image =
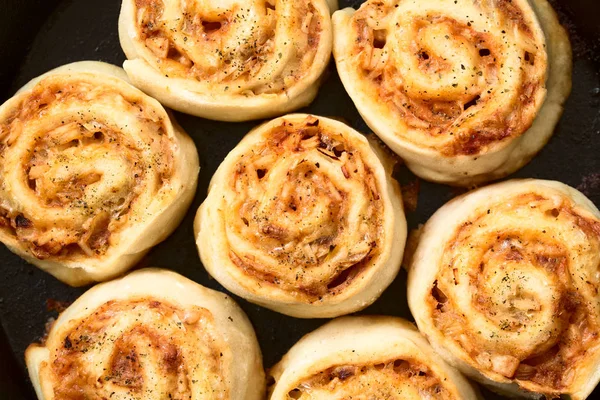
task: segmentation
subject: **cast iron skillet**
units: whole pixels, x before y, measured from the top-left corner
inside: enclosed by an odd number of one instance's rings
[[[118,41],[117,21],[121,0],[0,0],[0,102],[4,102],[21,86],[29,80],[57,66],[80,60],[99,60],[121,65],[125,58]],[[600,205],[600,55],[600,2],[596,0],[551,0],[569,31],[574,49],[573,91],[554,138],[532,162],[513,176],[556,179],[582,190],[596,205]],[[39,340],[49,319],[56,316],[55,301],[71,302],[84,292],[86,288],[70,288],[9,252],[4,246],[0,245],[0,360],[0,399],[34,399],[35,395],[26,374],[23,355],[25,348],[33,341]],[[224,157],[257,122],[232,124],[211,121],[176,113],[176,117],[196,143],[202,164],[196,198],[181,226],[163,243],[153,249],[140,265],[170,268],[206,286],[225,291],[215,280],[210,279],[200,262],[194,241],[192,223],[196,210],[205,197],[209,180]],[[302,336],[323,324],[326,320],[300,320],[278,314],[242,300],[237,299],[252,321],[262,348],[265,367],[270,367]],[[304,111],[326,116],[340,117],[359,131],[369,132],[343,88],[332,63],[325,82],[313,104]],[[401,169],[396,173],[401,182],[414,189],[420,186],[417,209],[406,214],[411,229],[424,222],[438,208],[461,191],[449,187],[417,181],[409,172]],[[403,270],[396,280],[377,302],[362,313],[396,315],[412,320],[405,295],[406,274]],[[362,0],[347,1],[341,0],[339,5],[357,7]],[[485,392],[485,399],[501,399],[496,395]],[[589,398],[600,398],[599,388]]]

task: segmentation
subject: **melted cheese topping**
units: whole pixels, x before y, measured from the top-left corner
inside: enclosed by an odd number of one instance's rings
[[[249,274],[292,292],[302,292],[311,302],[342,289],[378,258],[377,240],[383,234],[382,215],[383,206],[375,179],[369,166],[364,164],[359,150],[353,147],[350,138],[320,129],[318,119],[312,118],[299,125],[286,121],[263,137],[264,142],[248,151],[237,163],[230,184],[230,189],[235,192],[234,201],[228,206],[226,223],[232,261]]]
[[[156,269],[142,269],[106,283],[94,286],[63,311],[51,327],[43,344],[31,344],[25,352],[25,359],[32,383],[40,400],[71,400],[94,399],[131,400],[264,400],[265,385],[260,350],[251,324],[243,312],[228,295],[203,287],[171,271]]]
[[[165,122],[160,114],[151,108],[137,103],[140,99],[124,96],[109,85],[98,85],[92,77],[69,80],[47,78],[38,84],[27,96],[23,96],[10,117],[1,121],[0,129],[2,178],[14,181],[11,185],[3,184],[3,203],[0,207],[0,225],[9,230],[39,258],[81,256],[94,256],[104,254],[111,241],[111,235],[136,214],[139,204],[147,202],[156,196],[169,196],[169,191],[162,182],[168,181],[172,173],[173,142],[166,133]],[[112,114],[114,108],[119,109],[119,117]],[[110,114],[105,111],[107,105],[111,110]]]
[[[352,16],[351,25],[356,37],[354,45],[344,57],[356,70],[356,76],[364,85],[365,94],[375,101],[385,103],[390,118],[396,120],[394,135],[417,146],[434,149],[447,156],[479,154],[498,143],[520,136],[530,127],[544,100],[547,60],[544,35],[529,4],[525,1],[498,0],[494,2],[454,1],[391,0],[387,1],[368,1]]]
[[[323,19],[328,16],[320,15],[312,1],[287,1],[263,0],[247,2],[231,1],[135,0],[139,46],[145,47],[146,60],[163,73],[173,77],[181,77],[201,82],[208,82],[218,91],[233,94],[255,95],[283,92],[303,78],[311,66],[320,44]]]
[[[519,169],[532,159],[548,141],[553,133],[571,89],[572,59],[568,35],[547,0],[368,0],[357,10],[348,7],[333,14],[334,40],[333,50],[338,72],[346,90],[369,127],[395,152],[400,155],[410,169],[421,178],[436,182],[469,187],[487,181],[501,178]]]
[[[54,395],[56,399],[108,398],[116,400],[133,399],[229,399],[227,387],[223,381],[223,367],[220,361],[220,350],[224,345],[215,334],[211,314],[208,310],[197,307],[182,308],[149,298],[135,301],[111,301],[98,308],[89,316],[81,320],[70,321],[71,329],[62,330],[61,340],[52,339],[61,345],[50,349],[50,379],[57,383],[54,387]]]
[[[359,400],[378,399],[398,400],[405,399],[431,399],[448,400],[456,398],[444,386],[444,379],[438,376],[426,366],[415,360],[405,360],[400,359],[371,365],[353,365],[339,366],[328,369],[301,383],[287,395],[287,399],[315,400],[336,399],[334,400],[351,399]]]
[[[329,3],[325,0],[298,1],[292,0],[213,1],[183,0],[124,0],[119,24],[121,44],[128,58],[124,66],[133,83],[174,109],[212,119],[231,121],[249,120],[282,114],[308,104],[316,94],[320,77],[329,62],[332,44],[332,33]]]

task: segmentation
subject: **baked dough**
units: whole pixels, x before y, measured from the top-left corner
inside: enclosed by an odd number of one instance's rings
[[[260,351],[252,326],[243,312],[227,295],[205,288],[173,272],[156,269],[147,269],[137,271],[117,280],[95,286],[84,294],[61,314],[50,330],[44,344],[31,344],[24,354],[32,383],[40,400],[99,399],[123,400],[128,399],[144,399],[263,400],[265,383]]]
[[[408,299],[410,308],[421,331],[448,362],[473,378],[504,394],[554,398],[565,395],[574,400],[584,400],[600,380],[600,233],[600,212],[583,194],[559,182],[536,180],[515,180],[482,188],[455,199],[438,210],[424,226],[408,277]]]
[[[332,48],[332,29],[330,15],[337,7],[337,0],[204,0],[200,1],[180,0],[123,0],[119,22],[119,34],[122,47],[128,59],[123,65],[133,84],[175,110],[210,119],[226,121],[242,121],[276,116],[308,105],[316,95],[322,75],[329,61]]]
[[[159,103],[130,85],[122,68],[99,62],[78,62],[55,69],[33,80],[0,107],[0,240],[13,252],[70,285],[80,285],[110,279],[131,267],[153,246],[166,238],[179,224],[195,193],[199,164],[195,144],[170,117]]]
[[[226,158],[212,178],[207,198],[199,209],[195,222],[196,241],[203,264],[211,275],[230,291],[250,301],[285,314],[303,318],[334,317],[359,310],[373,303],[396,276],[401,262],[406,235],[406,225],[399,186],[392,177],[393,161],[375,143],[372,148],[365,137],[341,122],[321,117],[298,114],[275,119],[252,130]]]
[[[334,13],[334,54],[339,74],[347,91],[368,125],[395,152],[400,155],[415,174],[427,180],[461,186],[466,186],[503,177],[519,169],[532,159],[550,138],[563,110],[563,105],[571,89],[571,50],[567,33],[559,23],[555,13],[546,0],[498,0],[490,1],[468,0],[368,0],[358,11],[348,8]]]
[[[462,375],[438,357],[425,339],[412,324],[399,318],[389,317],[345,317],[333,321],[305,336],[270,370],[272,382],[270,389],[270,400],[286,400],[297,399],[304,400],[381,399],[394,400],[407,399],[472,400],[477,399],[475,390]]]

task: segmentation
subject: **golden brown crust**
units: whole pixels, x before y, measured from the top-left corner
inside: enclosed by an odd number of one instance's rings
[[[305,396],[310,399],[327,398],[352,398],[361,394],[367,394],[376,398],[397,399],[404,399],[412,392],[417,392],[420,397],[450,400],[456,398],[444,386],[444,378],[438,376],[419,360],[403,357],[399,359],[385,360],[376,364],[338,365],[316,374],[300,382],[297,388],[288,393],[287,399],[301,399]]]
[[[577,281],[577,266],[569,248],[551,226],[542,229],[494,230],[473,237],[473,226],[486,230],[487,210],[483,215],[475,216],[460,227],[455,236],[447,245],[443,261],[448,266],[438,273],[430,298],[435,326],[443,331],[450,329],[455,337],[460,337],[459,343],[477,362],[479,368],[492,370],[510,379],[525,380],[545,388],[552,394],[559,394],[573,383],[574,373],[570,372],[590,348],[600,344],[600,326],[592,305]],[[582,248],[579,253],[600,250],[600,220],[580,215],[566,198],[562,204],[556,204],[550,199],[534,194],[523,194],[509,203],[490,205],[490,213],[511,213],[526,209],[543,213],[549,224],[557,223],[571,228],[568,234],[582,235],[587,239],[589,248]],[[522,303],[531,303],[530,314],[549,308],[554,327],[542,341],[524,350],[491,331],[489,337],[466,330],[457,335],[455,327],[468,326],[467,317],[457,310],[459,306],[454,301],[455,288],[465,276],[470,280],[469,285],[476,294],[472,299],[472,307],[501,331],[517,335],[536,328],[536,318],[521,310]],[[524,271],[515,273],[506,266],[514,263],[532,266],[552,277],[552,303],[545,304],[530,291],[531,279]],[[592,293],[597,294],[599,282],[592,282],[589,277],[584,284]],[[482,251],[472,258],[465,257],[464,249],[472,247]],[[501,287],[494,282],[500,274]],[[501,363],[498,359],[498,353],[503,358]],[[465,258],[469,260],[465,266]],[[467,269],[471,272],[463,273]]]
[[[232,92],[251,92],[252,95],[266,93],[280,93],[286,90],[286,84],[299,80],[305,72],[306,67],[310,66],[318,48],[322,30],[320,18],[311,2],[297,2],[294,8],[293,21],[286,21],[292,25],[301,27],[297,33],[302,36],[303,47],[295,49],[299,57],[287,66],[289,73],[274,77],[271,81],[242,89],[232,84],[245,75],[251,77],[256,76],[263,66],[273,58],[282,58],[276,52],[276,33],[278,18],[291,18],[275,13],[275,1],[265,1],[264,10],[258,10],[260,17],[255,29],[259,30],[251,40],[240,35],[240,26],[253,17],[245,5],[236,4],[231,8],[202,14],[191,8],[180,11],[183,19],[176,22],[164,19],[165,7],[171,7],[162,0],[135,0],[136,12],[139,17],[136,26],[140,39],[155,57],[154,64],[163,73],[175,77],[189,78],[201,81],[208,80],[229,86]]]
[[[58,210],[68,208],[71,214],[79,216],[59,224],[48,221],[36,221],[32,212],[18,212],[7,202],[6,207],[0,206],[1,224],[38,258],[68,258],[74,254],[90,256],[103,255],[109,245],[111,233],[127,223],[133,205],[145,186],[146,170],[150,169],[151,178],[160,184],[169,180],[173,172],[173,153],[175,142],[166,134],[168,121],[162,116],[138,103],[140,98],[120,96],[121,106],[145,118],[146,143],[137,143],[136,138],[123,135],[113,121],[101,121],[79,114],[64,116],[44,127],[44,131],[35,133],[21,163],[29,187],[43,207]],[[93,83],[75,79],[69,83],[48,78],[41,82],[26,96],[21,96],[18,103],[13,105],[15,113],[0,122],[0,157],[5,159],[7,153],[15,152],[25,125],[32,125],[45,118],[48,113],[47,109],[69,107],[81,102],[96,101],[115,101],[114,87],[98,87]],[[131,177],[126,188],[112,188],[111,193],[89,193],[90,188],[104,178],[104,171],[97,169],[76,169],[78,164],[93,162],[90,150],[96,153],[122,153],[122,159],[127,161]],[[155,154],[151,160],[144,159],[139,145],[146,146]],[[151,195],[158,196],[162,186],[155,186]],[[105,158],[101,162],[110,163],[113,159]]]
[[[543,32],[532,19],[526,19],[521,8],[529,5],[502,0],[495,2],[494,32],[480,31],[480,24],[434,11],[416,16],[399,16],[397,9],[403,2],[371,1],[362,6],[352,17],[353,30],[359,34],[352,54],[345,56],[354,58],[361,75],[377,93],[378,98],[387,103],[391,111],[410,130],[419,131],[418,136],[396,132],[415,144],[434,147],[447,156],[477,154],[495,143],[519,136],[529,128],[543,102],[547,64]],[[502,52],[514,43],[525,49],[519,56],[518,69],[513,70],[514,60],[508,60]],[[493,14],[482,4],[479,13],[489,19]],[[503,97],[506,102],[500,109],[496,97]],[[450,51],[460,52],[463,58],[451,56]],[[391,41],[392,48],[386,48],[386,40]],[[510,86],[504,86],[504,79],[511,81]],[[401,33],[397,36],[389,31],[399,31],[401,26]],[[390,25],[396,20],[396,28]],[[432,76],[430,83],[426,76]]]

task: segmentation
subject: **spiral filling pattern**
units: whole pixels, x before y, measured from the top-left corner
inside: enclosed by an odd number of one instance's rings
[[[479,154],[498,143],[504,143],[523,134],[532,124],[545,99],[548,56],[543,32],[531,7],[526,0],[474,1],[470,0],[448,1],[387,0],[383,1],[367,1],[351,18],[351,31],[358,36],[348,53],[340,56],[357,70],[357,78],[365,84],[363,91],[375,101],[382,101],[391,114],[386,118],[400,119],[400,127],[393,132],[415,146],[436,150],[447,156]]]
[[[149,205],[155,198],[168,199],[175,194],[168,181],[174,173],[174,154],[176,147],[168,118],[163,109],[156,109],[132,88],[128,91],[104,78],[95,77],[91,74],[82,73],[69,75],[52,75],[45,78],[29,91],[19,94],[0,124],[0,228],[26,245],[30,252],[38,259],[104,255],[124,224],[143,219]]]
[[[314,1],[268,0],[255,0],[242,2],[237,0],[218,1],[198,0],[135,0],[136,28],[138,32],[137,45],[144,47],[145,60],[168,77],[191,79],[200,83],[208,83],[219,94],[252,96],[265,94],[270,95],[283,93],[303,79],[311,68],[319,50],[324,23],[328,23],[329,15],[324,15],[322,6],[315,6]]]
[[[542,393],[561,393],[573,383],[578,365],[584,357],[593,357],[588,352],[599,345],[600,288],[600,221],[577,210],[568,200],[535,193],[523,193],[503,203],[490,205],[488,210],[478,210],[474,216],[461,224],[447,245],[428,300],[435,328],[465,352],[476,368],[524,383]]]
[[[117,400],[134,398],[155,399],[171,398],[176,399],[229,399],[228,389],[223,380],[223,344],[215,332],[211,313],[206,309],[194,305],[183,308],[149,298],[135,300],[109,301],[84,318],[70,321],[68,329],[61,329],[60,338],[53,338],[54,346],[50,348],[49,368],[54,386],[54,397],[62,399],[102,398]]]
[[[315,400],[324,399],[361,399],[365,398],[390,399],[434,399],[447,400],[454,399],[453,392],[444,387],[445,378],[441,378],[432,369],[415,359],[396,359],[375,364],[355,365],[343,365],[332,367],[313,376],[301,382],[297,387],[288,393],[287,399]]]
[[[383,229],[383,215],[384,205],[372,165],[363,158],[361,147],[353,144],[352,138],[323,127],[314,116],[303,121],[295,122],[285,120],[263,135],[263,140],[250,148],[236,159],[228,186],[225,226],[231,261],[248,275],[275,285],[284,290],[313,302],[327,296],[333,296],[345,289],[371,265],[377,262],[381,252],[378,243],[385,233]]]

